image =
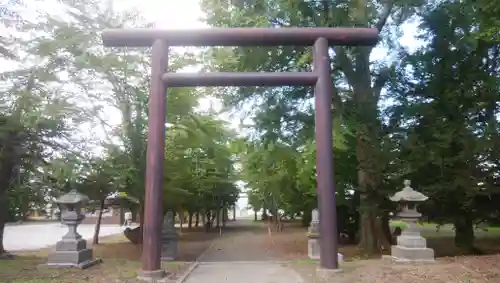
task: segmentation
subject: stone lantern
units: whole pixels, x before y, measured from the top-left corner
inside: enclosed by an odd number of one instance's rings
[[[70,267],[85,268],[98,263],[102,261],[99,259],[93,259],[93,252],[91,248],[87,248],[87,243],[77,231],[77,226],[84,220],[85,216],[81,211],[89,200],[87,196],[79,193],[75,190],[71,190],[70,192],[62,196],[54,202],[60,206],[61,214],[61,219],[62,223],[68,226],[68,231],[56,245],[55,251],[49,254],[48,259],[47,266],[54,267]]]
[[[390,198],[391,201],[400,203],[401,210],[397,215],[401,220],[407,223],[408,227],[402,231],[401,235],[397,237],[397,245],[391,247],[391,255],[394,260],[401,262],[411,262],[434,261],[434,251],[431,249],[426,247],[426,239],[421,236],[418,221],[422,215],[417,210],[418,203],[428,200],[428,197],[410,187],[411,182],[409,180],[405,180],[403,189]]]
[[[310,224],[308,230],[308,254],[309,258],[316,260],[320,260],[320,255],[319,234],[319,213],[318,209],[314,209],[311,214],[312,216]]]
[[[320,260],[320,226],[319,211],[318,209],[314,209],[311,214],[312,218],[308,230],[308,255],[310,259],[316,260]],[[343,262],[343,256],[341,253],[337,253],[338,262],[341,263]]]

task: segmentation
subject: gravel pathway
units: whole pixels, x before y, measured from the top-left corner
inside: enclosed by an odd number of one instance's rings
[[[279,255],[266,247],[268,242],[266,232],[263,228],[252,223],[252,221],[238,220],[239,221],[229,223],[223,236],[213,242],[210,248],[200,257],[198,266],[186,279],[185,283],[219,283],[223,282],[240,283],[304,283],[299,274],[285,264],[279,262]]]

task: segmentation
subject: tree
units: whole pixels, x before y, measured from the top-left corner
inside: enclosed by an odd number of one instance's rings
[[[99,234],[103,211],[104,211],[106,197],[119,190],[119,181],[118,183],[119,173],[113,166],[109,159],[97,158],[88,162],[87,167],[79,183],[80,187],[79,191],[89,196],[90,199],[99,201],[99,213],[93,238],[93,244],[99,244]]]
[[[4,252],[2,242],[4,226],[9,214],[7,202],[8,194],[11,202],[16,196],[20,196],[21,210],[10,214],[13,216],[19,214],[24,217],[26,210],[25,204],[29,203],[28,199],[22,199],[34,194],[23,189],[27,189],[23,183],[34,178],[40,179],[39,166],[47,162],[47,150],[62,149],[67,148],[55,138],[64,138],[69,129],[63,119],[66,115],[60,115],[57,108],[45,107],[37,102],[35,88],[29,89],[29,85],[26,93],[18,93],[19,88],[14,85],[1,94],[8,95],[17,99],[11,114],[3,115],[0,119],[0,138],[1,142],[0,151],[0,174],[1,178],[0,189],[0,255]]]
[[[343,126],[351,129],[355,139],[356,160],[358,171],[357,185],[351,187],[356,190],[356,197],[360,199],[359,211],[361,216],[360,245],[367,253],[378,251],[383,247],[387,249],[389,240],[383,231],[388,229],[388,223],[380,219],[387,219],[386,212],[378,209],[377,201],[383,198],[387,192],[382,191],[386,166],[383,152],[378,144],[382,137],[380,115],[378,105],[384,87],[393,72],[396,62],[371,62],[370,57],[373,47],[334,47],[333,65],[335,86],[333,105],[338,119],[342,120]],[[398,45],[393,34],[397,34],[398,27],[415,13],[415,9],[422,5],[422,1],[301,1],[256,1],[254,6],[243,9],[232,7],[228,1],[204,0],[202,9],[208,12],[206,21],[210,26],[225,27],[243,26],[280,27],[297,26],[301,27],[324,26],[343,26],[376,27],[383,35],[382,43],[387,46],[396,48]],[[265,136],[275,140],[285,136],[288,141],[296,139],[307,130],[312,134],[312,120],[309,113],[303,111],[311,93],[305,88],[282,88],[269,90],[257,89],[224,92],[228,104],[236,105],[257,97],[260,102],[256,115],[257,120],[256,124]],[[215,49],[211,50],[213,58],[212,68],[224,71],[230,70],[245,71],[289,71],[308,70],[311,57],[310,49],[297,47],[283,47],[279,48],[256,48],[251,51],[247,48]]]
[[[474,225],[487,220],[498,213],[494,205],[498,199],[497,184],[493,176],[498,174],[496,153],[498,134],[498,94],[500,90],[500,66],[495,58],[500,50],[498,42],[476,38],[476,26],[481,30],[485,22],[468,6],[452,1],[443,1],[439,5],[430,7],[424,13],[422,27],[429,42],[417,52],[407,57],[406,63],[401,66],[404,75],[398,85],[398,104],[393,107],[393,120],[399,124],[402,138],[400,159],[405,161],[403,177],[417,180],[423,191],[431,197],[425,208],[425,213],[431,221],[442,223],[453,223],[455,227],[455,244],[473,252]]]
[[[467,1],[472,3],[467,3],[469,11],[468,10],[468,15],[477,17],[479,23],[476,25],[480,28],[474,31],[478,36],[482,40],[490,42],[497,43],[500,41],[500,36],[498,31],[500,30],[500,20],[497,15],[500,13],[500,1],[497,0],[493,1],[482,0],[477,2]]]
[[[115,50],[102,49],[98,32],[105,28],[149,26],[136,12],[117,12],[99,1],[87,0],[82,2],[60,1],[66,17],[49,13],[40,15],[37,21],[16,23],[12,28],[23,36],[12,38],[12,50],[20,50],[22,62],[16,69],[3,71],[0,93],[2,112],[0,127],[0,159],[2,179],[0,186],[0,198],[2,212],[0,216],[0,236],[8,213],[15,217],[22,215],[37,201],[41,207],[72,187],[76,187],[102,203],[103,197],[114,190],[124,191],[143,200],[144,190],[149,60],[146,52],[130,49],[116,54]],[[196,210],[213,206],[213,202],[201,202],[202,196],[214,198],[215,193],[224,206],[235,202],[236,189],[231,185],[233,180],[231,155],[227,148],[231,136],[222,123],[216,119],[196,113],[197,100],[203,94],[195,89],[177,89],[169,92],[167,119],[170,123],[167,146],[174,146],[176,150],[167,150],[165,187],[168,201],[173,200],[173,206],[180,207],[197,203]],[[170,59],[170,66],[174,70],[196,62],[193,57],[174,55]],[[104,115],[111,108],[118,109],[123,116],[122,125],[107,125]],[[81,136],[81,126],[89,128],[102,127],[106,135],[104,140]],[[204,176],[198,178],[194,173],[198,158],[202,160]],[[107,158],[99,158],[83,152],[95,151],[96,146],[101,148]],[[187,193],[181,198],[175,198],[175,193]],[[182,161],[177,169],[175,161]],[[197,154],[186,154],[189,150]],[[67,164],[62,161],[69,160],[73,161]]]

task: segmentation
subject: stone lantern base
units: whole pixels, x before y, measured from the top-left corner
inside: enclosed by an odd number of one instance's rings
[[[82,239],[75,240],[71,240],[63,239],[56,244],[56,250],[49,254],[47,263],[44,265],[48,267],[63,268],[79,268],[83,269],[94,265],[103,261],[100,259],[93,259],[93,253],[92,249],[86,247],[86,240]]]
[[[315,220],[312,220],[308,229],[308,254],[309,258],[315,260],[319,260],[320,258],[320,253],[319,232],[319,222],[317,219],[313,219]],[[317,210],[313,210],[312,214],[316,218],[318,218],[318,214]]]
[[[161,260],[164,261],[174,261],[177,255],[177,242],[178,242],[176,238],[172,239],[163,239],[161,254]]]
[[[392,259],[398,262],[434,262],[434,250],[426,247],[426,239],[418,235],[407,235],[403,234],[397,238],[397,245],[391,247],[391,253]]]
[[[308,254],[309,258],[315,260],[319,260],[320,258],[320,252],[319,235],[316,234],[316,235],[313,234],[308,237]]]
[[[392,258],[397,262],[435,262],[434,255],[434,250],[429,248],[408,248],[400,246],[391,246],[391,252]]]

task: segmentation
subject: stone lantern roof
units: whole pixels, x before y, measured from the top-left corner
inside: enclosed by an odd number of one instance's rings
[[[85,203],[89,201],[89,198],[85,195],[82,194],[78,192],[74,189],[71,190],[71,191],[55,200],[55,203],[60,204],[72,204]]]
[[[412,188],[410,187],[411,181],[409,180],[405,180],[404,183],[404,188],[391,197],[390,198],[391,201],[396,202],[421,202],[425,201],[429,198],[428,197],[421,193],[416,191]]]

